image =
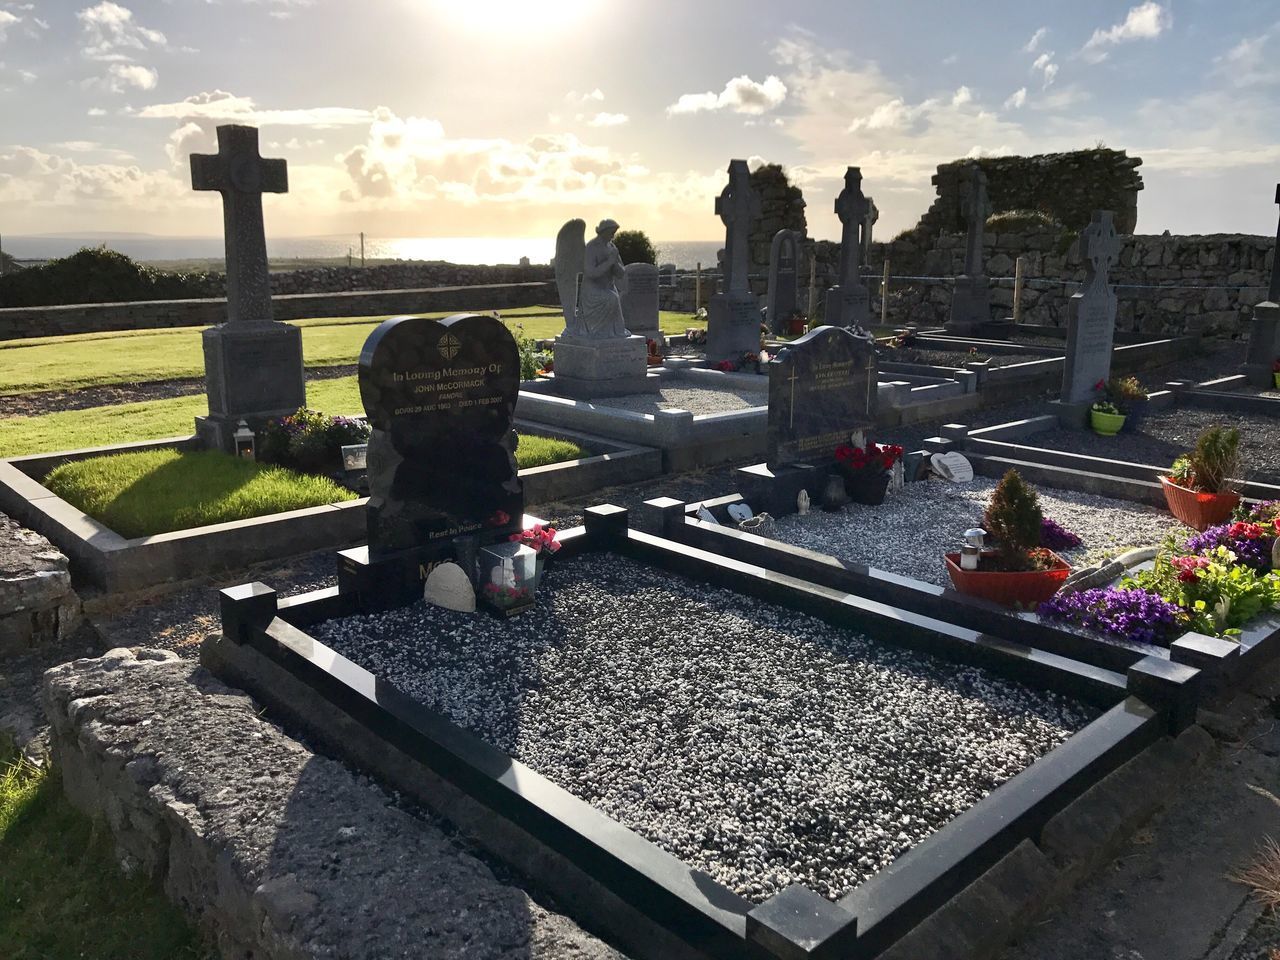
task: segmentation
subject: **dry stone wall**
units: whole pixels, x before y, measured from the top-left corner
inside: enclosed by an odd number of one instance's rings
[[[21,526],[0,512],[0,659],[21,653],[32,647],[68,639],[83,621],[81,602],[72,587],[67,558],[44,537]]]

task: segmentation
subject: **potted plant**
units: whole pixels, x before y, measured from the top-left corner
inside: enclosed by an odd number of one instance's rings
[[[843,481],[845,492],[851,501],[871,505],[877,505],[883,502],[891,476],[892,467],[903,457],[903,447],[895,445],[884,445],[868,442],[865,447],[858,447],[851,444],[842,444],[835,449],[835,471]]]
[[[1228,519],[1240,501],[1240,496],[1232,489],[1240,472],[1239,431],[1234,428],[1212,427],[1201,433],[1194,450],[1175,461],[1169,475],[1160,478],[1170,512],[1187,525],[1201,532]]]
[[[959,552],[946,553],[945,562],[952,582],[958,591],[1007,606],[1027,607],[1047,600],[1055,594],[1070,574],[1070,566],[1054,552],[1041,546],[1043,516],[1035,490],[1026,484],[1015,469],[1010,469],[999,483],[988,505],[983,523],[995,542],[995,548],[981,551],[976,570],[962,569]]]
[[[1090,411],[1091,426],[1097,434],[1112,437],[1123,429],[1127,418],[1136,413],[1137,408],[1146,401],[1147,393],[1141,383],[1133,376],[1097,382],[1094,389],[1102,395],[1093,404]]]
[[[652,338],[647,338],[647,364],[650,366],[662,365],[664,361],[660,348],[656,340]]]

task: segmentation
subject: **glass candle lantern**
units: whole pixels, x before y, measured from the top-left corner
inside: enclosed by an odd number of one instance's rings
[[[481,548],[478,558],[480,593],[485,602],[506,614],[531,606],[537,581],[536,566],[537,554],[531,547],[519,543],[507,542]]]
[[[961,569],[968,570],[977,570],[986,536],[986,531],[980,528],[970,528],[964,532],[964,542],[961,548]]]
[[[238,457],[252,460],[256,460],[255,435],[244,419],[238,422],[238,428],[233,434],[236,456]]]

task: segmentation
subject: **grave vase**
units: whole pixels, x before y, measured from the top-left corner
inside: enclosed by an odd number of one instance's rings
[[[1186,525],[1202,532],[1208,528],[1228,521],[1241,497],[1235,493],[1208,493],[1181,486],[1166,476],[1161,476],[1161,482],[1170,512]]]
[[[852,502],[869,505],[879,505],[883,503],[891,477],[888,470],[857,470],[844,472],[843,476],[845,492]]]

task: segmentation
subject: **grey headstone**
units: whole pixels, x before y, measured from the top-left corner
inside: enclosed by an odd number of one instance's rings
[[[1085,403],[1096,397],[1095,387],[1098,382],[1109,380],[1117,310],[1117,297],[1109,282],[1109,270],[1118,261],[1121,245],[1113,224],[1113,214],[1108,211],[1094,211],[1091,223],[1081,234],[1080,246],[1086,269],[1086,280],[1081,290],[1070,298],[1068,306],[1068,327],[1064,373],[1061,400],[1067,404]]]
[[[775,334],[784,333],[787,320],[798,307],[799,247],[801,236],[797,231],[783,229],[776,233],[771,243],[766,316],[771,331]]]
[[[984,272],[983,259],[983,236],[986,218],[990,215],[986,175],[978,164],[970,163],[965,172],[965,191],[960,200],[967,224],[966,249],[963,275],[956,279],[950,315],[946,326],[949,331],[959,333],[972,333],[982,326],[991,322],[991,310],[989,282]]]
[[[1242,371],[1252,386],[1270,390],[1274,385],[1273,365],[1280,353],[1280,305],[1273,302],[1265,302],[1255,305],[1251,322],[1246,358]]]
[[[216,155],[190,155],[193,189],[219,191],[223,201],[227,283],[227,322],[205,330],[202,335],[210,416],[196,419],[197,431],[206,447],[233,451],[235,425],[243,418],[256,427],[268,418],[287,415],[306,403],[301,333],[297,327],[273,322],[262,206],[262,192],[287,192],[287,169],[285,160],[264,160],[258,153],[258,129],[240,124],[217,127],[219,151]]]
[[[1276,247],[1273,252],[1273,263],[1268,297],[1268,301],[1274,303],[1280,303],[1280,224],[1278,222]],[[1275,202],[1280,206],[1280,183],[1277,183]]]
[[[631,334],[643,336],[647,339],[655,338],[659,331],[659,311],[658,268],[650,263],[632,263],[625,267],[626,280],[625,291],[621,297],[625,326]]]
[[[850,166],[846,170],[844,187],[835,203],[835,210],[842,224],[839,272],[839,283],[827,293],[825,320],[827,324],[866,330],[870,325],[869,292],[861,277],[863,244],[861,235],[866,227],[871,202],[862,193],[860,168]]]
[[[783,349],[768,363],[769,387],[767,463],[771,469],[788,463],[832,463],[835,447],[848,442],[855,432],[868,430],[875,425],[877,406],[877,373],[873,338],[842,327],[820,326]]]

